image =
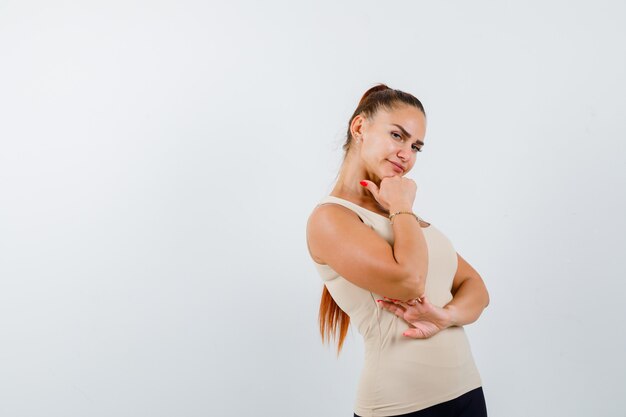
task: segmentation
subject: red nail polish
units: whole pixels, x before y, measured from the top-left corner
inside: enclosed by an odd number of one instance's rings
[[[360,181],[360,184],[363,186],[367,186],[367,183],[364,181]]]

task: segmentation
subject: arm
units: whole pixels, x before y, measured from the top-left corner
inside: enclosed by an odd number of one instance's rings
[[[335,204],[321,204],[313,211],[307,224],[307,241],[310,253],[314,261],[328,265],[340,275],[357,286],[372,292],[403,300],[413,299],[423,295],[428,264],[428,257],[426,241],[420,226],[413,216],[403,215],[394,219],[393,227],[395,238],[393,246],[368,226],[364,224],[354,212],[345,207]]]
[[[443,329],[454,326],[462,326],[476,321],[489,302],[489,295],[480,276],[457,252],[458,264],[451,290],[453,298],[447,305],[442,308],[431,304],[426,295],[417,301],[401,302],[390,300],[377,300],[382,307],[408,322],[411,328],[404,332],[403,336],[422,339],[431,337]]]
[[[450,326],[460,326],[471,323],[477,320],[483,311],[489,304],[489,296],[485,285],[482,279],[476,270],[457,253],[458,263],[457,271],[453,280],[452,289],[453,299],[443,308],[449,312]]]

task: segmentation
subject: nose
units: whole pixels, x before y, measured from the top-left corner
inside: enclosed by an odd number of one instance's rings
[[[409,160],[412,154],[411,148],[412,144],[409,144],[407,149],[407,146],[403,146],[398,150],[397,155],[397,156],[405,162]]]

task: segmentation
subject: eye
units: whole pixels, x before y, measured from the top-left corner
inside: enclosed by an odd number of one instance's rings
[[[422,152],[422,150],[415,144],[412,145],[412,150],[415,152]]]
[[[395,132],[391,132],[391,135],[396,139],[402,141],[404,141],[404,138],[399,134]]]

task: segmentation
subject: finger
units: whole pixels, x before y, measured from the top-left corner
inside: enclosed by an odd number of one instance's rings
[[[412,307],[413,308],[419,308],[421,304],[421,300],[418,298],[414,299],[413,299],[405,301],[400,301],[397,303],[395,304],[399,304],[405,307],[406,308]]]
[[[386,302],[382,300],[379,300],[379,305],[380,303],[381,307],[395,314],[400,317],[403,317],[405,313],[405,310],[401,307],[396,304],[390,302]]]
[[[377,185],[371,181],[367,180],[363,180],[362,179],[361,184],[367,184],[363,186],[363,187],[370,191],[376,200],[378,201],[378,199],[379,189]]]
[[[409,305],[408,305],[401,301],[396,299],[391,299],[387,298],[385,301],[401,308],[404,313],[408,308],[413,307]]]
[[[400,318],[404,320],[405,311],[398,307],[393,304],[390,305],[386,306],[384,306],[382,307],[395,315]]]
[[[421,302],[420,298],[418,298],[414,299],[408,300],[404,303],[411,306],[414,306]]]
[[[411,328],[403,332],[403,336],[412,338],[417,339],[422,339],[426,338],[426,335],[420,330],[416,328]]]
[[[390,305],[399,306],[401,305],[401,302],[399,300],[391,299],[387,297],[383,297],[386,299],[382,300],[378,300],[376,301],[380,301],[386,305]]]

